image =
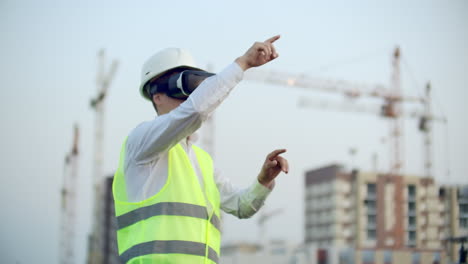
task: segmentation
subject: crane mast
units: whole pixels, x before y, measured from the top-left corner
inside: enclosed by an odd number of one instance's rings
[[[93,173],[94,184],[99,183],[102,179],[103,176],[102,171],[103,164],[104,136],[105,110],[105,98],[106,98],[108,89],[117,69],[118,61],[114,60],[111,65],[108,73],[105,73],[104,65],[105,61],[105,57],[104,50],[100,50],[98,54],[99,64],[98,72],[96,80],[97,88],[97,94],[95,98],[91,99],[90,104],[91,108],[95,111],[96,115],[95,120],[94,143]]]
[[[421,116],[419,123],[419,130],[424,133],[424,148],[425,162],[424,166],[425,170],[425,175],[429,177],[433,175],[433,166],[432,162],[433,156],[433,141],[432,143],[433,138],[432,127],[431,121],[435,120],[432,113],[431,98],[431,84],[427,83],[425,92],[426,102],[424,106],[424,115]],[[445,123],[446,121],[445,119],[441,120]]]
[[[78,149],[79,131],[78,125],[75,125],[73,132],[73,142],[71,151],[66,155],[64,164],[63,185],[61,191],[61,226],[59,246],[60,249],[59,264],[75,264],[75,229],[76,225],[75,221],[76,217],[76,188],[77,184],[79,151]]]
[[[390,168],[390,174],[395,175],[399,175],[403,166],[403,159],[404,147],[402,133],[403,121],[402,123],[401,115],[403,111],[401,100],[401,90],[400,67],[400,50],[397,46],[393,54],[393,70],[391,82],[391,89],[390,96],[384,97],[385,101],[385,104],[383,108],[383,116],[390,118],[391,125],[389,138],[391,139]]]
[[[90,102],[90,106],[95,112],[94,148],[93,163],[93,170],[92,174],[93,180],[94,206],[93,215],[92,233],[90,236],[90,250],[88,258],[88,262],[93,264],[102,263],[102,258],[101,247],[103,242],[100,235],[101,233],[101,226],[103,214],[99,212],[102,207],[102,200],[103,193],[100,187],[101,183],[104,178],[103,172],[104,152],[104,142],[105,102],[109,87],[117,69],[118,65],[118,61],[114,60],[111,64],[108,72],[105,71],[105,55],[104,50],[100,50],[98,54],[98,72],[96,80],[97,90],[97,94]]]

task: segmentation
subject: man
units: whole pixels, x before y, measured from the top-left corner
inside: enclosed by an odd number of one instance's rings
[[[274,180],[281,171],[287,173],[289,169],[287,160],[279,155],[287,150],[283,149],[275,150],[268,155],[253,185],[243,190],[234,188],[227,179],[214,172],[213,163],[209,155],[201,149],[193,145],[193,134],[242,79],[244,71],[252,67],[257,67],[276,59],[278,55],[273,44],[280,36],[275,36],[263,42],[257,42],[233,63],[216,75],[208,73],[196,67],[190,54],[180,49],[166,49],[156,54],[145,63],[142,70],[141,94],[152,103],[158,115],[154,120],[142,123],[129,134],[122,147],[119,166],[114,178],[113,190],[118,227],[117,236],[120,259],[125,263],[218,263],[221,237],[220,229],[220,209],[241,218],[251,217],[261,206],[274,185]]]

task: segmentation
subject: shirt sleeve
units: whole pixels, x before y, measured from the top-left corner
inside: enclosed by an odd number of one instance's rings
[[[137,164],[144,164],[152,161],[157,158],[158,154],[168,150],[183,139],[195,132],[223,100],[228,96],[231,91],[243,78],[243,71],[237,63],[234,62],[219,73],[206,79],[200,85],[183,103],[169,113],[159,116],[153,120],[145,122],[136,127],[130,134],[127,141],[127,155],[131,156]]]
[[[239,218],[249,218],[252,216],[263,206],[266,199],[272,190],[264,186],[257,181],[257,178],[249,187],[242,189],[238,188],[233,185],[228,178],[224,177],[217,171],[215,171],[215,179],[219,192],[220,192],[221,208],[224,212],[231,214]],[[273,183],[272,188],[275,187]]]

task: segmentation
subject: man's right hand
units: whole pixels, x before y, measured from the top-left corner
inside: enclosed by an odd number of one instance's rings
[[[273,43],[280,38],[280,34],[270,38],[263,42],[256,42],[249,48],[245,54],[235,60],[238,64],[244,71],[252,67],[255,67],[263,65],[275,59],[279,56],[274,47]]]
[[[260,183],[266,187],[271,189],[270,187],[275,178],[279,175],[280,172],[289,173],[289,165],[287,160],[279,155],[287,151],[284,149],[277,149],[270,153],[267,157],[257,178],[259,183]]]

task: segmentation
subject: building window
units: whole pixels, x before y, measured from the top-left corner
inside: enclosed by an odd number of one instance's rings
[[[414,216],[409,216],[408,219],[408,226],[407,231],[416,231],[416,217]]]
[[[370,240],[375,240],[376,238],[376,229],[367,229],[367,238]]]
[[[468,188],[462,188],[458,190],[458,194],[459,220],[459,227],[462,228],[468,228]]]
[[[370,240],[376,240],[376,215],[368,215],[367,218],[367,230],[366,228],[367,235],[367,239]]]
[[[446,194],[446,190],[443,188],[439,188],[439,197],[441,198],[445,198]]]
[[[407,204],[408,212],[407,221],[408,225],[407,232],[407,245],[413,247],[416,245],[416,234],[417,215],[416,206],[416,186],[414,185],[408,185],[407,188],[408,199]]]
[[[408,198],[415,198],[416,196],[416,186],[414,185],[408,185]]]
[[[355,264],[355,262],[354,249],[344,249],[340,251],[339,256],[339,264]]]
[[[420,259],[420,253],[418,252],[413,252],[412,255],[412,260],[411,264],[421,264]]]
[[[463,215],[468,216],[468,204],[459,204],[459,212],[460,216]]]
[[[435,252],[433,255],[433,264],[440,264],[441,259],[441,255],[440,252]]]
[[[364,264],[373,264],[375,261],[375,251],[371,250],[364,250],[361,252],[362,262]]]
[[[376,184],[374,183],[368,183],[367,186],[367,196],[365,202],[366,207],[367,211],[367,226],[366,231],[368,241],[369,240],[376,240],[376,231],[377,205]]]
[[[415,203],[413,202],[408,202],[408,216],[414,216],[415,218],[416,214],[416,210],[414,209],[411,210],[410,208],[415,208]]]
[[[457,190],[457,194],[458,200],[464,200],[466,203],[468,196],[468,186],[466,187],[462,187]]]
[[[459,206],[460,212],[462,212],[467,213],[468,211],[468,204],[460,204]]]
[[[368,183],[367,186],[367,198],[371,198],[375,199],[376,195],[376,184],[374,183]]]
[[[459,220],[459,224],[460,228],[466,228],[464,229],[468,228],[468,218],[460,218]]]
[[[392,256],[392,251],[384,251],[383,255],[384,261],[383,259],[384,263],[385,264],[392,264],[393,254]]]
[[[374,200],[368,200],[367,199],[366,204],[368,211],[369,212],[375,213],[376,211],[376,201]]]
[[[414,247],[416,244],[416,231],[409,231],[407,232],[408,238],[407,236],[408,242],[408,246]]]

